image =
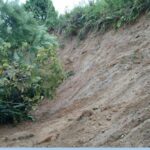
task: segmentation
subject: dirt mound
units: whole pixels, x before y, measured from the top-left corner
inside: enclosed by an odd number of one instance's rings
[[[54,101],[44,101],[34,113],[37,118],[36,122],[26,122],[14,127],[10,126],[1,126],[0,131],[1,135],[0,140],[0,146],[150,146],[150,40],[150,19],[147,17],[142,17],[135,25],[122,28],[118,31],[109,31],[103,35],[90,34],[85,41],[80,42],[75,38],[71,40],[64,41],[65,47],[59,50],[59,55],[65,68],[73,73],[58,89],[56,97]]]

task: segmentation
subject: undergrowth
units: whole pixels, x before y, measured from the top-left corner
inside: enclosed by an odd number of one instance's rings
[[[24,8],[17,3],[17,1],[10,2],[6,2],[0,1],[0,124],[7,123],[16,123],[27,119],[31,119],[30,111],[38,104],[38,102],[46,98],[52,99],[55,94],[55,91],[58,86],[64,79],[64,74],[58,60],[56,51],[57,45],[57,38],[50,36],[47,32],[47,28],[37,22],[33,17],[32,13],[28,13]]]
[[[128,24],[133,22],[142,14],[149,11],[150,9],[150,0],[97,0],[96,2],[92,1],[88,4],[84,6],[83,7],[79,6],[73,9],[72,11],[60,16],[59,19],[59,26],[57,27],[58,31],[67,37],[74,36],[78,36],[80,40],[84,39],[88,33],[89,31],[93,31],[93,30],[102,32],[103,33],[109,29],[112,28],[118,29],[119,28],[125,24]]]

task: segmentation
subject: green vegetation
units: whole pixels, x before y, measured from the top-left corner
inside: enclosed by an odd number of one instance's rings
[[[57,12],[56,12],[52,2],[51,0],[28,0],[24,6],[25,8],[28,12],[32,12],[34,16],[34,17],[38,22],[39,23],[43,25],[43,24],[47,26],[49,30],[50,31],[55,29],[53,28],[57,25],[58,21],[58,16]]]
[[[97,0],[96,2],[92,1],[88,4],[83,7],[77,7],[70,12],[63,15],[59,17],[59,24],[58,28],[60,33],[62,33],[66,36],[78,36],[80,40],[81,39],[84,39],[89,31],[93,30],[102,32],[102,33],[109,29],[113,27],[115,29],[119,28],[125,24],[128,24],[133,22],[142,14],[150,10],[150,0]]]
[[[41,100],[46,97],[53,98],[55,90],[62,81],[64,77],[64,74],[60,65],[57,58],[56,51],[57,46],[57,42],[56,38],[50,36],[47,32],[47,28],[37,22],[33,17],[32,13],[27,12],[25,9],[16,2],[6,2],[0,1],[0,123],[16,123],[25,119],[30,119],[31,117],[29,113],[36,104]]]

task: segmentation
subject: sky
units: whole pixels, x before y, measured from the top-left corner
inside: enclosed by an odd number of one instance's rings
[[[72,9],[75,8],[73,7],[80,5],[78,4],[83,4],[89,1],[87,0],[52,0],[53,2],[53,4],[56,10],[61,14],[66,13],[64,12]]]
[[[53,2],[53,4],[57,12],[58,10],[59,14],[63,14],[66,12],[64,11],[69,11],[75,7],[76,6],[82,3],[82,4],[88,2],[88,0],[52,0]],[[19,0],[23,3],[25,3],[26,0]]]

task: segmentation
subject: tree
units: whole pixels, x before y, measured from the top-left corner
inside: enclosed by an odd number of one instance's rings
[[[0,0],[0,123],[15,122],[20,121],[26,119],[30,117],[29,113],[32,108],[41,100],[45,97],[52,98],[57,87],[63,79],[63,73],[57,58],[56,53],[57,42],[55,38],[51,36],[47,33],[47,28],[38,24],[38,23],[31,13],[26,12],[22,6],[17,3],[17,1],[9,2],[4,2]]]
[[[56,12],[52,2],[51,0],[28,0],[25,5],[25,9],[28,11],[33,13],[35,19],[41,24],[45,24],[50,30],[54,29],[55,25],[56,27],[57,21],[58,13]]]

